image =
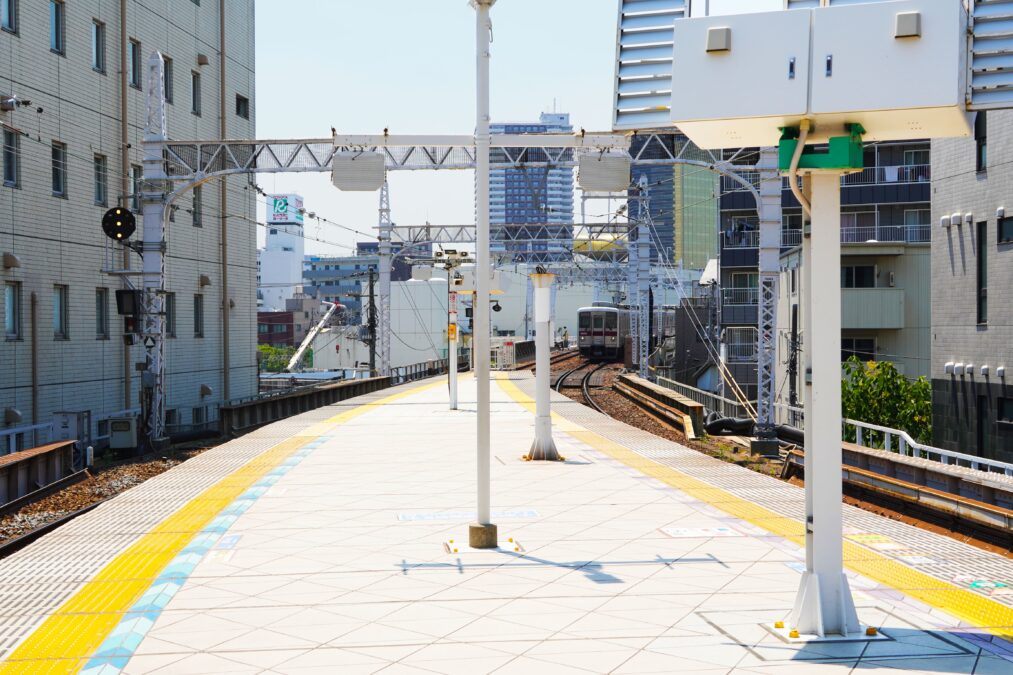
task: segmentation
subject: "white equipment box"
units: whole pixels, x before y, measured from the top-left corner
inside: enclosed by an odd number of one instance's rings
[[[671,120],[700,147],[712,148],[777,145],[780,137],[779,127],[798,126],[803,117],[813,120],[812,142],[844,134],[844,123],[859,123],[865,128],[864,141],[970,136],[972,129],[966,109],[967,17],[960,3],[947,0],[898,0],[808,9],[686,19],[675,21]]]

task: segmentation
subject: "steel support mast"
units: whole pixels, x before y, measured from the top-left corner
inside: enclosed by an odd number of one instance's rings
[[[146,443],[151,450],[167,441],[165,427],[164,312],[165,255],[166,251],[165,228],[167,208],[165,175],[161,144],[167,140],[167,129],[164,92],[164,59],[157,50],[149,58],[147,70],[147,99],[145,129],[142,143],[143,157],[143,178],[140,197],[143,217],[143,234],[141,243],[143,304],[142,341],[145,351],[146,365],[142,377],[142,412],[144,419]]]
[[[759,219],[759,289],[757,375],[758,380],[756,438],[751,445],[754,452],[776,456],[780,449],[775,430],[774,408],[775,396],[775,372],[777,333],[776,327],[779,290],[779,267],[782,221],[782,184],[778,161],[778,150],[772,147],[761,148],[757,166],[759,177],[758,215]]]
[[[379,376],[385,377],[390,375],[391,293],[391,276],[393,259],[391,238],[393,224],[391,220],[388,182],[385,178],[380,191],[378,234],[378,263],[379,281],[377,307],[378,319],[377,324],[378,336],[377,351],[379,362]]]

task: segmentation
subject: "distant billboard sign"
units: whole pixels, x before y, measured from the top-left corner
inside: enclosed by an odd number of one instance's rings
[[[303,197],[293,194],[284,195],[267,195],[267,224],[294,224],[303,225],[304,221],[303,212]]]

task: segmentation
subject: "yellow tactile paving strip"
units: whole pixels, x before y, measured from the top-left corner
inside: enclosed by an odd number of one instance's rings
[[[437,382],[415,387],[351,409],[311,426],[265,451],[231,474],[223,478],[175,512],[113,559],[25,639],[0,666],[0,675],[32,673],[51,674],[78,672],[120,621],[127,610],[150,586],[162,569],[212,520],[246,490],[300,448],[342,424],[372,409],[444,384]]]
[[[1013,609],[983,596],[908,567],[867,548],[849,541],[844,541],[844,564],[853,571],[997,636],[1013,639]],[[805,543],[804,529],[801,522],[784,516],[645,457],[630,449],[554,413],[552,425],[574,438],[644,474],[655,478],[729,514],[804,547]],[[504,376],[497,377],[497,383],[511,398],[531,412],[535,411],[534,400]]]

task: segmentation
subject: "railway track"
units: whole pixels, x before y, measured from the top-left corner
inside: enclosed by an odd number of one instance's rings
[[[605,414],[603,409],[593,398],[590,393],[591,386],[601,386],[591,384],[592,378],[600,371],[606,368],[610,364],[604,363],[587,372],[582,379],[581,383],[582,395],[587,405],[598,412]]]
[[[553,389],[560,393],[563,388],[571,388],[582,387],[583,379],[572,381],[567,379],[574,378],[587,368],[594,365],[592,362],[586,361],[566,371],[555,380],[552,384]]]

